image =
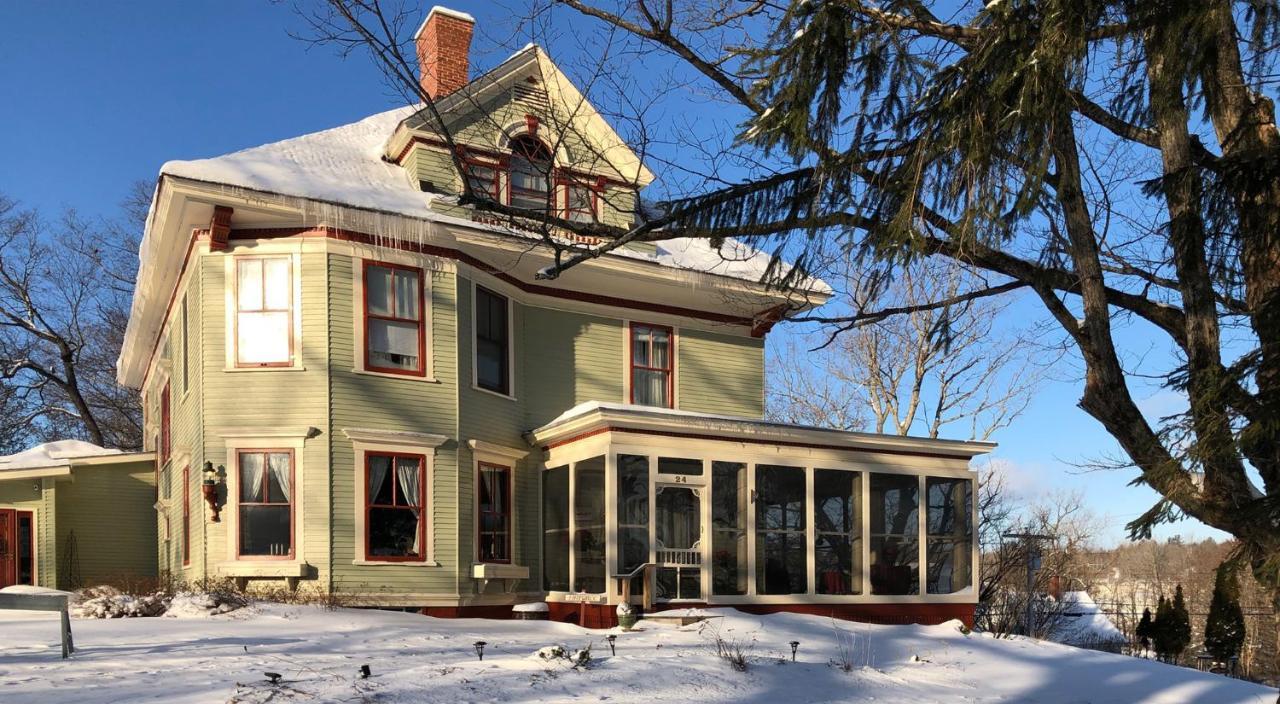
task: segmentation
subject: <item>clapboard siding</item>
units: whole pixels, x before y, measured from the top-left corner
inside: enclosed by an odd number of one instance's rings
[[[222,433],[232,428],[328,427],[328,343],[326,254],[310,251],[302,253],[300,262],[302,339],[299,353],[302,369],[225,370],[226,348],[225,317],[234,313],[226,310],[226,254],[201,257],[203,358],[208,366],[203,381],[205,457],[217,465],[224,465],[228,473],[235,471],[235,458],[228,457]],[[295,545],[295,555],[315,568],[319,583],[329,583],[329,451],[327,437],[314,437],[306,440],[299,465],[303,515],[294,517],[304,533],[300,545]],[[206,558],[212,569],[228,558],[227,521],[207,526]],[[224,510],[236,511],[235,497],[229,497]]]
[[[682,410],[742,416],[756,418],[763,417],[763,380],[764,348],[762,339],[712,332],[690,328],[680,328],[677,341],[678,406]]]
[[[155,577],[157,572],[153,549],[157,541],[155,515],[152,505],[154,500],[153,465],[144,462],[113,466],[86,467],[75,470],[72,481],[56,482],[55,493],[57,520],[56,541],[65,563],[68,558],[68,548],[74,535],[75,552],[73,569],[80,576],[77,584],[70,583],[73,574],[59,574],[58,588],[72,588],[102,583],[123,577]]]
[[[620,320],[540,308],[528,307],[525,316],[527,333],[524,340],[524,353],[520,359],[524,377],[527,381],[526,430],[543,425],[577,404],[589,401],[620,402],[624,400],[625,354],[623,349],[624,323]]]
[[[456,593],[458,516],[457,511],[457,442],[456,295],[454,274],[432,270],[432,263],[424,257],[419,263],[430,276],[430,328],[434,381],[356,373],[355,316],[364,313],[354,309],[353,284],[361,263],[349,255],[329,255],[330,361],[332,417],[331,425],[333,510],[332,515],[334,589],[343,592],[437,594],[448,596]],[[357,565],[352,562],[363,559],[363,545],[357,545],[356,518],[364,506],[356,491],[356,478],[363,475],[363,467],[355,467],[355,452],[351,441],[342,432],[344,428],[367,428],[441,434],[451,439],[436,451],[430,480],[432,503],[428,510],[433,537],[433,556],[439,567],[412,566],[403,564]]]

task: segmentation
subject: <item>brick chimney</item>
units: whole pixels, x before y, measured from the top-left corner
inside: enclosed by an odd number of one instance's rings
[[[469,49],[475,22],[473,16],[436,5],[430,11],[415,37],[420,74],[419,82],[424,92],[434,100],[452,93],[469,82]]]

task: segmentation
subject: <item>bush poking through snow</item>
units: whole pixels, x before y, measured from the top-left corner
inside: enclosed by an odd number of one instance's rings
[[[728,664],[734,671],[744,673],[748,670],[747,654],[749,649],[736,639],[728,640],[717,630],[713,631],[716,653],[719,658]]]
[[[534,655],[546,663],[568,664],[571,668],[584,669],[589,666],[592,659],[590,645],[583,649],[576,650],[571,653],[568,649],[561,645],[542,647]]]

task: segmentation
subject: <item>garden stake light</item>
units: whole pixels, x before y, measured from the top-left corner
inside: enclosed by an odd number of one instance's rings
[[[616,655],[615,644],[616,638],[617,638],[616,634],[611,634],[606,637],[611,651],[611,655]]]
[[[792,658],[792,662],[795,662],[796,658],[796,654],[799,645],[799,641],[792,640],[789,644],[791,648]]]
[[[483,661],[484,652],[484,648],[487,642],[484,641],[478,641],[473,644],[476,652],[480,661]]]

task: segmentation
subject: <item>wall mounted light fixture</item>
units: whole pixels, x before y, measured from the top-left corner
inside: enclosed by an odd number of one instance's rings
[[[218,505],[218,497],[217,486],[219,475],[225,471],[222,465],[215,469],[213,465],[210,461],[206,461],[203,470],[202,495],[212,511],[212,515],[211,522],[220,522],[220,509]]]

